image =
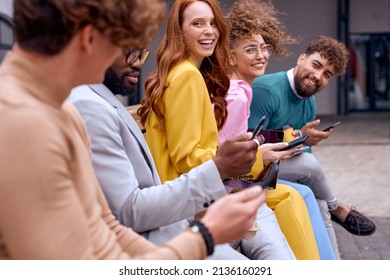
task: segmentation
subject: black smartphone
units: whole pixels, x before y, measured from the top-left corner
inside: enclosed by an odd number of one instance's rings
[[[304,143],[309,137],[309,135],[305,135],[301,137],[300,137],[289,142],[288,141],[288,146],[279,150],[280,151],[285,151],[300,145]]]
[[[322,131],[326,132],[324,131],[328,131],[333,128],[339,125],[340,123],[341,125],[341,121],[340,121],[336,123],[335,123],[328,127],[322,130]]]
[[[256,139],[259,134],[265,121],[266,121],[267,117],[264,115],[260,120],[258,124],[254,130],[253,131],[253,135],[251,139]]]

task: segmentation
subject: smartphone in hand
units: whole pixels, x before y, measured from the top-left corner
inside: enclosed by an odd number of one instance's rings
[[[280,151],[285,151],[291,149],[304,143],[309,137],[309,135],[305,135],[303,136],[298,138],[293,140],[293,141],[288,142],[288,146],[279,150]]]
[[[257,126],[256,127],[253,131],[253,135],[251,139],[252,140],[256,138],[259,134],[261,130],[263,125],[265,122],[267,118],[265,115],[260,119],[260,120]]]
[[[337,122],[326,128],[321,131],[325,131],[324,132],[328,131],[333,128],[339,125],[340,123],[341,125],[341,121]]]

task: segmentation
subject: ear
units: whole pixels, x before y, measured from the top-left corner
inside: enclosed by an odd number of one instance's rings
[[[88,24],[80,30],[80,40],[81,48],[87,52],[89,53],[92,51],[92,47],[94,42],[95,28],[90,24]]]
[[[304,53],[302,54],[300,54],[297,60],[297,64],[299,64],[303,61],[305,60],[306,56]]]
[[[237,64],[236,58],[235,54],[231,53],[229,55],[229,64],[232,68],[236,66]]]

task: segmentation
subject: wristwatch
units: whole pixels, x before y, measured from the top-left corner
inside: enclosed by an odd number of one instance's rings
[[[207,250],[207,254],[208,256],[213,254],[214,250],[214,243],[212,235],[204,224],[198,220],[194,220],[190,222],[190,228],[192,232],[197,233],[201,233],[202,237],[203,237]]]

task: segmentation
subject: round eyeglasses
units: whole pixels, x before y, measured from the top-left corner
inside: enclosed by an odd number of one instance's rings
[[[272,50],[273,48],[271,44],[267,44],[257,47],[250,47],[244,48],[244,52],[249,55],[258,55],[259,52],[266,56],[270,56],[272,54]]]
[[[126,63],[130,66],[135,63],[139,59],[141,63],[142,64],[146,61],[150,53],[150,51],[146,49],[140,50],[136,49],[132,49],[127,52],[126,59]]]

